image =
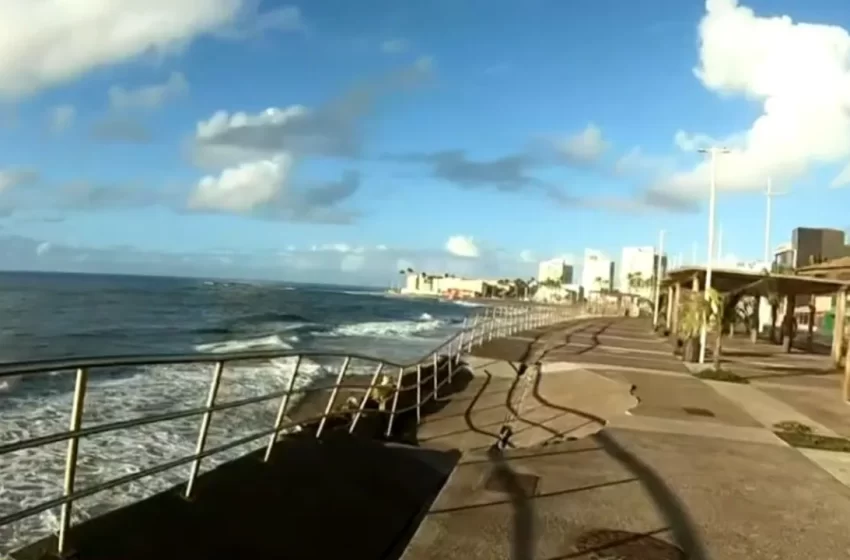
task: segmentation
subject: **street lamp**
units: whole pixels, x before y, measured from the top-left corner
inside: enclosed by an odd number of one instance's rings
[[[710,154],[710,183],[708,229],[708,258],[706,266],[706,272],[704,294],[707,303],[710,303],[710,292],[712,284],[712,264],[714,253],[715,209],[716,203],[716,164],[717,154],[724,154],[729,153],[728,149],[720,147],[712,147],[705,149],[700,149],[699,152]],[[706,312],[703,317],[700,336],[700,344],[699,363],[704,365],[706,352],[707,338],[707,329],[708,313]]]
[[[659,234],[659,239],[655,265],[654,299],[653,325],[654,329],[658,327],[660,300],[660,292],[662,277],[662,260],[665,230],[661,230]],[[667,305],[671,305],[669,301]],[[666,328],[670,328],[668,324]]]

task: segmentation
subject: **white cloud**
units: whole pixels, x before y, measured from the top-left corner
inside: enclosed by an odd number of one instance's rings
[[[382,52],[389,54],[396,54],[405,52],[409,48],[409,43],[405,39],[399,38],[396,38],[387,40],[381,43],[381,48]]]
[[[41,242],[36,248],[36,255],[41,256],[47,253],[51,248],[51,244],[48,242]]]
[[[608,143],[604,140],[601,129],[591,122],[583,131],[571,137],[556,142],[556,149],[560,155],[564,157],[569,161],[575,163],[594,163],[604,154],[608,147]]]
[[[120,86],[113,86],[109,89],[108,94],[111,107],[118,110],[135,109],[154,109],[160,107],[167,101],[187,94],[189,90],[189,83],[181,72],[172,72],[169,77],[164,83],[147,85],[134,89],[127,89]]]
[[[19,185],[37,180],[39,174],[35,170],[27,169],[8,169],[6,170],[0,170],[0,193],[13,188]]]
[[[761,103],[762,113],[747,130],[722,139],[740,148],[718,160],[718,188],[741,190],[763,189],[769,175],[776,181],[791,180],[802,175],[814,165],[846,162],[850,156],[850,34],[839,26],[793,22],[789,16],[761,17],[735,0],[706,0],[707,11],[699,26],[700,48],[700,66],[693,71],[707,89],[725,95],[739,95]],[[695,196],[704,193],[709,183],[710,165],[705,159],[688,171],[672,174],[660,185],[661,189]],[[704,134],[689,135],[679,132],[675,141],[683,148],[696,148],[715,141]],[[836,178],[836,186],[850,179],[849,171]]]
[[[522,250],[519,255],[520,261],[530,263],[536,261],[535,255],[529,250]]]
[[[251,114],[244,112],[230,112],[221,110],[214,113],[209,119],[198,122],[196,126],[194,158],[199,165],[214,167],[232,165],[260,158],[266,158],[278,153],[280,146],[267,147],[258,145],[247,146],[219,141],[232,134],[244,131],[261,130],[265,127],[270,128],[281,128],[310,114],[310,109],[301,105],[293,105],[282,109],[273,107],[256,114]]]
[[[74,106],[66,104],[51,108],[49,115],[49,127],[52,133],[59,134],[63,132],[72,126],[76,116],[76,110]]]
[[[275,199],[284,188],[292,166],[292,157],[286,154],[282,154],[270,159],[262,160],[242,164],[236,167],[226,169],[217,176],[207,176],[201,179],[191,197],[189,204],[191,209],[237,212],[247,213]]]
[[[305,31],[306,27],[299,8],[295,6],[284,6],[262,13],[255,13],[259,3],[257,2],[254,7],[254,12],[244,12],[245,16],[230,26],[216,32],[216,36],[226,39],[246,39],[262,35],[267,32],[273,31],[292,32]]]
[[[471,237],[456,235],[450,237],[445,244],[445,248],[451,255],[467,258],[476,258],[480,256],[480,250]]]
[[[148,53],[164,55],[178,51],[200,35],[211,32],[237,17],[244,6],[244,0],[88,0],[84,2],[73,0],[0,0],[0,96],[20,97],[48,87],[74,79],[94,69],[120,63]]]

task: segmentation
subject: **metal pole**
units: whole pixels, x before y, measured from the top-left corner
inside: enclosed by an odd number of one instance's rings
[[[280,426],[282,425],[291,395],[301,362],[300,354],[296,359],[295,366],[293,373],[288,383],[286,392],[282,398],[277,414],[274,426],[276,430],[270,435],[263,461],[268,462],[274,445],[280,431]]]
[[[69,431],[74,432],[79,431],[81,426],[87,383],[87,369],[79,368],[76,373],[75,386],[69,427]],[[68,441],[63,495],[66,497],[74,493],[74,488],[78,453],[79,437],[74,434]],[[70,527],[73,504],[72,500],[62,504],[58,540],[58,552],[61,557],[66,551],[67,533]]]
[[[334,386],[326,405],[324,413],[321,419],[314,437],[319,438],[322,433],[328,417],[330,415],[336,400],[340,387],[345,376],[351,360],[350,356],[346,356],[341,367]]]
[[[710,292],[712,285],[712,258],[714,250],[715,211],[716,201],[716,157],[719,151],[725,153],[729,150],[713,147],[707,150],[710,154],[711,158],[710,163],[710,178],[708,240],[708,261],[706,265],[706,270],[704,292],[704,296],[707,303],[710,301]],[[704,365],[705,361],[707,335],[708,309],[706,309],[701,328],[700,337],[700,342],[699,363]]]
[[[662,268],[663,248],[665,231],[661,230],[659,234],[659,242],[656,260],[654,299],[653,326],[656,329],[658,325],[660,302],[660,292]]]
[[[207,409],[203,415],[196,445],[195,455],[196,455],[191,467],[189,479],[187,483],[185,494],[185,498],[190,498],[193,490],[195,481],[199,472],[201,460],[199,456],[204,450],[212,414],[211,408],[214,406],[222,375],[224,362],[216,362],[212,378],[209,389],[206,405]]]
[[[764,242],[764,262],[768,267],[770,263],[770,242],[772,203],[772,180],[769,176],[767,180],[766,203],[765,225]]]

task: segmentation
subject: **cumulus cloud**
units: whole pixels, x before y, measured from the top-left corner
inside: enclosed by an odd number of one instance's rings
[[[480,255],[480,249],[471,237],[460,235],[456,235],[450,237],[447,241],[445,247],[446,251],[452,255],[467,258],[478,258]]]
[[[242,214],[260,218],[277,220],[340,224],[349,223],[359,216],[359,212],[340,206],[356,192],[360,184],[360,176],[355,172],[346,172],[339,181],[332,181],[293,188],[290,180],[294,159],[291,154],[283,153],[268,159],[246,162],[224,170],[217,175],[209,175],[202,178],[191,193],[188,204],[190,210],[199,211]]]
[[[49,129],[54,134],[60,134],[72,126],[76,116],[76,108],[72,105],[66,104],[53,107],[49,112],[48,118],[49,122]]]
[[[189,201],[190,209],[211,210],[241,213],[250,211],[273,200],[284,187],[292,167],[292,157],[287,154],[281,154],[272,159],[256,161],[242,164],[237,167],[225,169],[217,176],[206,176],[200,180]]]
[[[175,52],[199,36],[212,31],[235,19],[244,7],[243,0],[130,0],[75,3],[67,0],[3,0],[0,4],[0,90],[0,96],[20,97],[54,85],[72,80],[94,69],[112,65],[149,53],[166,54]]]
[[[186,95],[189,90],[189,83],[181,72],[172,72],[167,80],[163,83],[146,85],[133,89],[129,89],[119,86],[113,86],[107,91],[111,108],[118,110],[137,109],[157,109],[169,100]]]
[[[536,262],[535,256],[533,252],[529,250],[522,250],[519,255],[521,261],[530,263],[532,262]]]
[[[433,73],[433,61],[427,57],[422,57],[413,63],[375,81],[366,83],[352,89],[325,105],[317,107],[294,105],[282,108],[271,107],[259,113],[217,111],[208,119],[198,123],[191,151],[195,161],[201,165],[210,167],[230,165],[252,159],[266,158],[283,151],[296,155],[357,156],[361,151],[360,122],[371,110],[380,96],[397,89],[419,85]]]
[[[563,139],[558,139],[554,141],[554,148],[558,156],[564,159],[567,163],[575,165],[587,165],[596,163],[604,154],[608,148],[608,143],[603,137],[601,129],[591,122],[580,132],[570,137]]]
[[[719,94],[744,96],[761,104],[763,112],[746,131],[732,133],[720,140],[737,148],[731,154],[720,156],[718,163],[718,188],[734,190],[762,190],[769,176],[776,181],[791,180],[802,175],[815,165],[845,163],[850,157],[850,34],[839,26],[795,22],[788,16],[763,17],[734,0],[706,0],[706,13],[699,24],[700,62],[694,73],[706,88]],[[672,174],[659,184],[656,190],[694,197],[702,195],[708,187],[710,170],[708,161],[704,160],[689,170]],[[717,141],[705,135],[679,132],[675,140],[683,149],[696,149]],[[846,169],[835,178],[834,187],[850,181],[850,170]]]

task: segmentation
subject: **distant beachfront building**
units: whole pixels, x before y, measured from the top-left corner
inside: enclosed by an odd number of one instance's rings
[[[597,291],[613,289],[614,271],[614,262],[603,253],[599,251],[591,249],[586,249],[583,262],[581,286],[586,294]]]
[[[556,258],[540,262],[538,269],[538,281],[542,283],[548,280],[555,280],[562,284],[571,284],[573,281],[573,267],[563,259]]]
[[[625,247],[622,251],[622,258],[619,269],[619,290],[624,293],[636,294],[649,299],[652,292],[652,282],[656,272],[656,252],[654,247],[650,246],[642,247]]]
[[[405,285],[401,290],[402,294],[410,295],[437,296],[479,297],[490,294],[491,286],[487,281],[480,279],[471,279],[452,276],[435,276],[424,273],[408,272],[406,276]]]

